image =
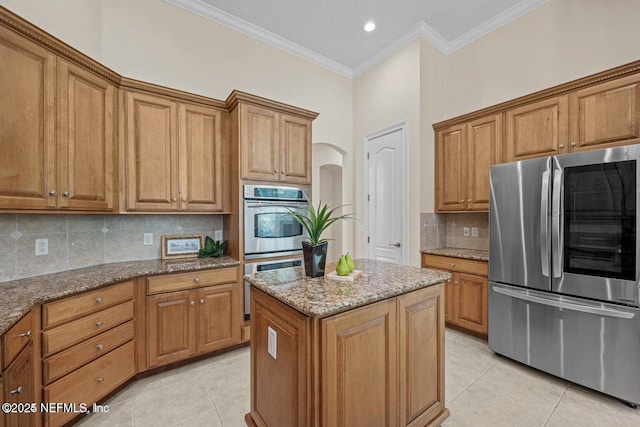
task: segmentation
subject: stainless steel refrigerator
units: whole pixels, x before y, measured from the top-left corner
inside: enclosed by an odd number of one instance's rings
[[[493,351],[546,372],[618,398],[631,404],[640,404],[640,255],[639,225],[640,145],[633,145],[522,161],[491,166],[489,293],[489,346]]]

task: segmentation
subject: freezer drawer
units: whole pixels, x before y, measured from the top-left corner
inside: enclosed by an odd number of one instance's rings
[[[551,374],[629,402],[640,404],[640,309],[602,303],[500,284],[490,283],[489,298],[489,348],[495,352]]]

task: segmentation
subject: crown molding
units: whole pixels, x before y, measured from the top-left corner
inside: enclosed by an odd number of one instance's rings
[[[166,2],[183,9],[242,33],[248,36],[278,48],[349,78],[353,77],[351,68],[337,62],[300,45],[262,28],[205,3],[199,0],[162,0]]]

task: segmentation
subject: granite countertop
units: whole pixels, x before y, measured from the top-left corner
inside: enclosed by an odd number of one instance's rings
[[[240,262],[235,258],[225,256],[217,258],[166,260],[147,260],[105,264],[84,268],[0,283],[0,335],[5,332],[35,305],[68,296],[80,293],[141,276],[147,276],[159,274],[183,272],[238,266]]]
[[[363,271],[363,275],[352,282],[334,280],[324,277],[312,279],[304,275],[304,267],[291,268],[257,273],[243,277],[252,285],[309,317],[324,317],[353,308],[442,282],[450,278],[450,274],[446,272],[358,258],[355,262],[355,269]],[[327,273],[335,270],[336,262],[326,266]]]
[[[445,247],[443,248],[425,249],[421,250],[422,253],[427,254],[455,257],[460,258],[483,261],[489,261],[489,252],[485,250],[478,250],[461,248]]]

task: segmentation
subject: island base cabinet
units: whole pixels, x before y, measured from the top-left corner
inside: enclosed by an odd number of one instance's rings
[[[370,426],[438,426],[447,418],[449,413],[444,404],[444,284],[435,285],[324,318],[308,317],[254,287],[251,293],[251,411],[244,419],[250,427],[310,426],[325,427],[363,425]]]

